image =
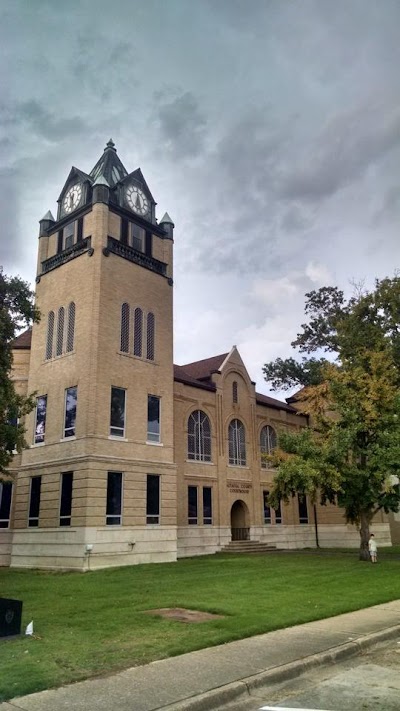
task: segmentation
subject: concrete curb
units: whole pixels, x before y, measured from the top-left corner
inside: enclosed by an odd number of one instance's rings
[[[212,711],[220,706],[237,700],[242,696],[250,697],[252,690],[298,677],[302,674],[317,667],[330,663],[340,662],[357,655],[380,643],[400,636],[400,624],[358,638],[352,641],[331,648],[327,650],[284,665],[270,669],[260,673],[217,688],[204,693],[167,706],[159,707],[164,711]]]

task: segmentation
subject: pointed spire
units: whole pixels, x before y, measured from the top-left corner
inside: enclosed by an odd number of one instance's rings
[[[110,186],[103,174],[100,174],[97,178],[93,184],[93,187],[99,185],[104,185],[102,186],[110,187]]]
[[[170,224],[173,226],[175,226],[172,219],[171,218],[167,212],[166,212],[160,222],[160,224]]]
[[[55,220],[50,210],[43,216],[43,218],[38,222],[46,221],[50,221],[55,222]]]
[[[110,149],[116,152],[117,152],[115,146],[114,142],[113,141],[111,137],[110,139],[106,145],[106,148],[104,150]]]

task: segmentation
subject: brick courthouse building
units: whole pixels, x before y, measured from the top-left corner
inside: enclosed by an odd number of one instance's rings
[[[83,569],[163,561],[220,551],[233,540],[248,540],[282,548],[324,546],[359,545],[358,531],[344,523],[342,512],[333,506],[315,508],[298,496],[275,512],[265,502],[274,476],[261,455],[273,448],[280,431],[305,426],[307,421],[291,405],[257,393],[236,347],[221,355],[182,366],[173,366],[173,222],[167,214],[157,223],[154,199],[140,169],[128,174],[111,140],[89,175],[73,167],[60,194],[56,220],[49,211],[40,222],[36,296],[42,320],[14,342],[14,377],[18,393],[36,393],[37,407],[25,420],[28,449],[13,458],[14,482],[2,485],[0,505],[0,564],[21,567]],[[373,526],[381,541],[390,542],[389,524],[383,514]]]

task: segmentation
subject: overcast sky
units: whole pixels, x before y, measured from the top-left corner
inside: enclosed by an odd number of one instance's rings
[[[400,0],[95,0],[2,0],[0,12],[2,106],[0,113],[1,262],[7,274],[18,274],[34,284],[39,219],[50,209],[55,215],[57,198],[73,164],[88,173],[112,136],[120,158],[129,172],[140,166],[158,205],[159,220],[167,209],[175,223],[175,362],[181,364],[225,352],[236,344],[259,391],[269,392],[261,371],[264,362],[293,354],[290,345],[303,319],[304,293],[325,284],[336,284],[350,292],[350,282],[364,279],[367,286],[400,267],[399,229],[400,219]]]

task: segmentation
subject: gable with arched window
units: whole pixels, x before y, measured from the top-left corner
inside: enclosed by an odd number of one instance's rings
[[[230,422],[228,431],[229,449],[229,464],[236,466],[246,466],[246,453],[245,430],[243,423],[239,419],[235,419]]]
[[[274,428],[269,425],[265,425],[261,430],[260,435],[261,467],[266,469],[268,465],[267,461],[263,455],[271,455],[276,447],[277,445],[277,436]]]
[[[196,410],[191,413],[188,419],[188,459],[198,461],[211,462],[211,432],[210,421],[207,415],[202,410]]]

